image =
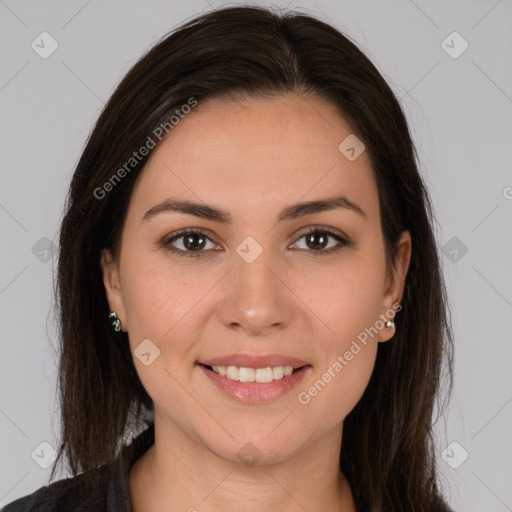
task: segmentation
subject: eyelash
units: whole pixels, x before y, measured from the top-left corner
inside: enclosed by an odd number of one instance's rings
[[[170,238],[166,238],[162,241],[162,245],[168,250],[179,257],[191,258],[204,256],[205,251],[192,252],[174,248],[171,243],[189,234],[198,235],[202,235],[212,242],[215,243],[207,234],[207,233],[199,229],[186,229],[172,235]],[[325,250],[307,250],[305,251],[311,253],[315,256],[321,256],[334,253],[341,249],[342,247],[350,245],[350,242],[346,239],[341,237],[330,229],[322,226],[315,226],[300,235],[297,241],[310,234],[317,233],[326,234],[339,242],[339,245]]]

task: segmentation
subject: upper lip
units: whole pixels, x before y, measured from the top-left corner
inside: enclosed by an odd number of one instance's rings
[[[295,358],[277,354],[258,355],[254,355],[239,353],[235,353],[206,360],[197,361],[201,364],[209,366],[234,366],[259,369],[259,368],[287,366],[291,366],[295,368],[299,368],[308,365],[308,363]]]

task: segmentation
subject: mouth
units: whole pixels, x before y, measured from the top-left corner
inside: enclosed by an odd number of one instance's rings
[[[277,399],[290,392],[300,384],[312,370],[312,366],[308,364],[300,366],[273,366],[261,367],[258,363],[255,368],[249,367],[240,367],[233,365],[222,366],[197,362],[197,366],[210,383],[230,399],[245,404],[268,403]]]
[[[245,383],[257,383],[264,384],[283,379],[311,365],[304,365],[295,367],[290,365],[284,366],[270,366],[259,368],[245,367],[241,367],[233,365],[210,365],[199,363],[199,365],[212,372],[233,381]]]

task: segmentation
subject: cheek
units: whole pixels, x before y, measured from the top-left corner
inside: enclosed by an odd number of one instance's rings
[[[193,361],[190,355],[194,345],[194,332],[198,325],[196,314],[198,301],[208,290],[207,283],[185,278],[187,274],[160,263],[151,264],[149,256],[140,260],[126,261],[123,297],[126,315],[129,320],[128,337],[135,367],[143,385],[158,407],[168,410],[182,410],[188,402],[187,395],[183,390],[190,386],[190,377]]]
[[[176,264],[172,265],[166,258],[159,254],[150,254],[141,252],[125,262],[123,285],[123,298],[127,316],[130,320],[131,331],[145,336],[151,335],[159,339],[177,325],[179,321],[190,313],[201,296],[205,294],[208,288],[207,283],[196,276],[197,272],[184,271]]]
[[[308,411],[308,416],[316,418],[328,428],[342,422],[359,401],[367,386],[372,374],[378,347],[377,341],[373,339],[372,334],[365,331],[360,319],[347,321],[339,320],[335,326],[336,330],[336,336],[321,340],[321,362],[316,365],[315,371],[311,378],[297,390],[297,399]]]
[[[329,376],[332,380],[326,385],[330,385],[325,401],[326,405],[330,405],[331,412],[330,414],[334,416],[333,423],[341,421],[349,414],[359,401],[367,386],[373,371],[377,349],[377,343],[371,342],[366,345],[356,342],[349,350],[343,353],[343,356],[336,361],[338,364],[333,365],[329,370]],[[325,414],[329,414],[328,410]]]
[[[304,273],[307,277],[298,281],[297,294],[308,308],[316,314],[318,326],[325,325],[321,330],[326,334],[329,340],[327,348],[329,352],[333,350],[344,351],[344,346],[366,329],[374,326],[381,312],[382,304],[382,286],[384,275],[384,266],[381,261],[373,256],[354,252],[341,260],[339,264],[326,266],[316,269],[314,273]]]
[[[373,255],[367,256],[359,254],[344,260],[344,264],[316,274],[300,292],[305,302],[321,321],[316,323],[322,335],[315,337],[318,344],[317,353],[319,360],[314,376],[298,390],[299,402],[310,409],[310,415],[325,419],[328,425],[334,425],[343,420],[359,401],[367,386],[373,371],[378,346],[377,339],[381,324],[379,320],[382,304],[381,286],[384,270],[383,263]]]

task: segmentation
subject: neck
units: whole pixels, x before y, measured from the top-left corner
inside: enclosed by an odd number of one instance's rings
[[[339,468],[339,457],[341,442],[341,427],[334,429],[292,457],[282,461],[277,457],[263,465],[256,464],[250,467],[221,457],[178,429],[168,429],[168,423],[163,430],[155,417],[155,443],[136,463],[130,472],[129,483],[133,512],[149,512],[169,509],[170,504],[176,510],[210,512],[232,512],[242,510],[249,512],[258,512],[265,510],[322,512],[326,510],[338,510],[344,512],[356,512],[349,484]]]

